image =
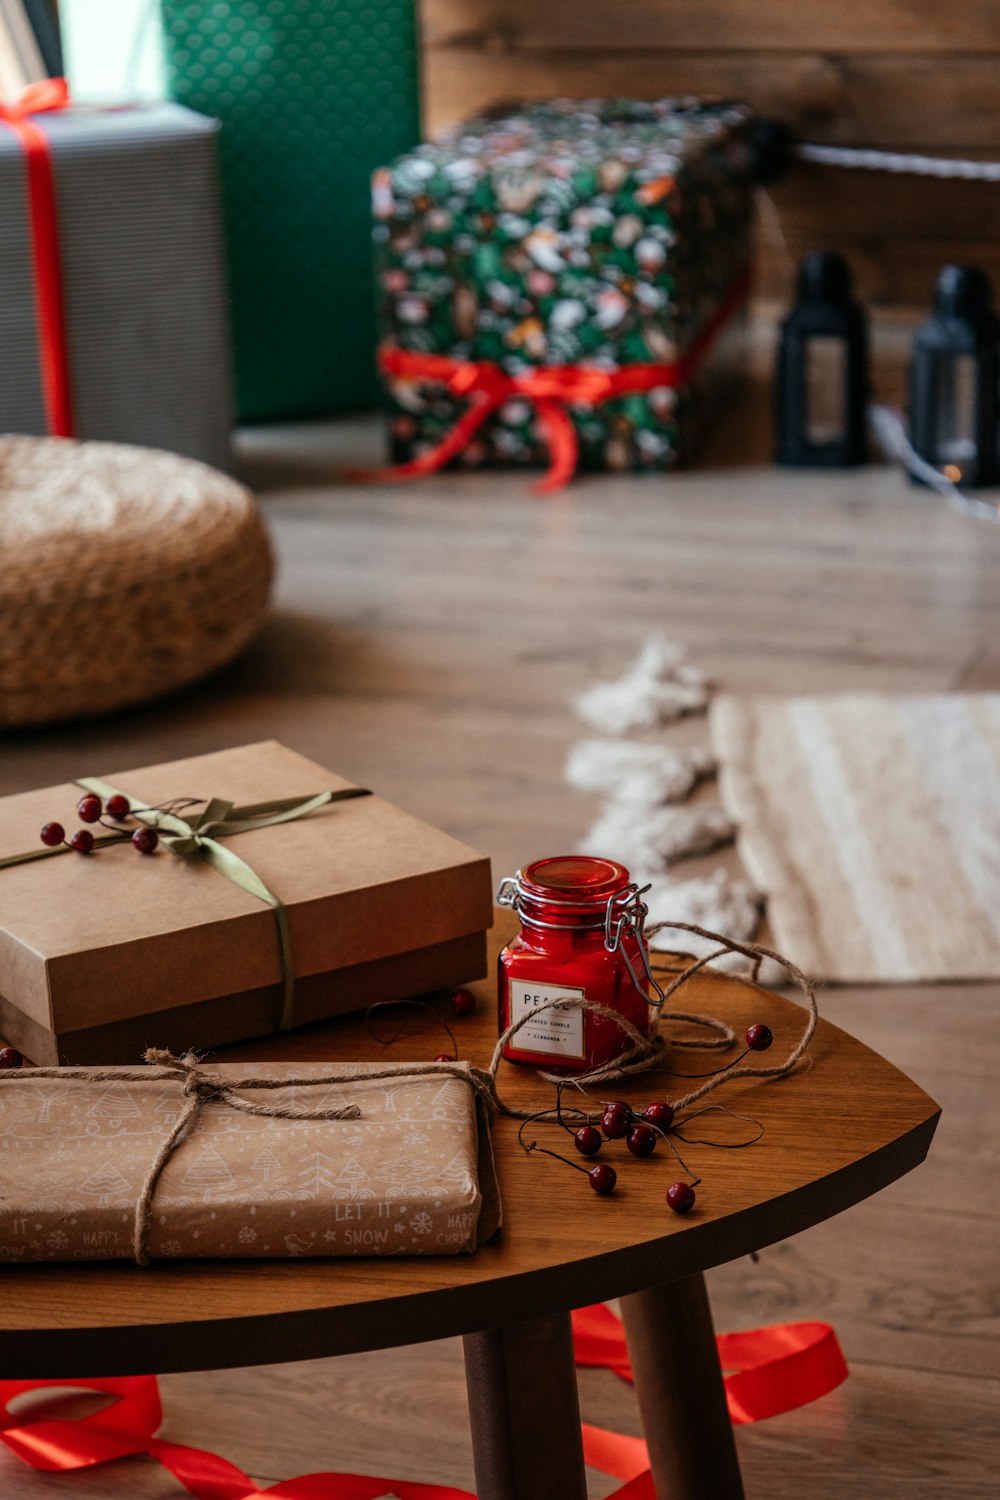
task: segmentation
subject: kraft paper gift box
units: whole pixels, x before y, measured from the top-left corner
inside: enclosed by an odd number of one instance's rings
[[[72,425],[60,434],[134,444],[176,452],[224,468],[229,466],[232,417],[231,376],[216,156],[217,122],[171,103],[116,109],[69,108],[34,114],[29,123],[46,138],[56,199],[57,251],[62,280],[61,319],[66,343]],[[42,435],[52,428],[43,385],[44,335],[36,302],[31,207],[24,145],[13,128],[0,126],[0,431]]]
[[[147,857],[122,841],[80,856],[73,851],[0,867],[0,1034],[37,1063],[136,1063],[146,1047],[205,1048],[268,1032],[279,1026],[285,995],[275,911],[200,858],[176,855],[163,845]],[[492,884],[488,859],[374,795],[329,804],[289,822],[237,834],[221,841],[286,905],[295,980],[291,1022],[296,1025],[465,982],[486,975],[486,932],[492,921]],[[260,743],[104,777],[138,806],[150,807],[176,798],[227,799],[239,807],[348,788],[351,783],[275,742]],[[40,849],[39,830],[52,819],[73,830],[80,785],[68,784],[0,799],[0,860]]]
[[[234,1087],[250,1078],[296,1076],[295,1086],[241,1092],[300,1118],[248,1116],[221,1096],[205,1102],[168,1159],[143,1216],[142,1259],[454,1254],[473,1251],[500,1226],[500,1204],[490,1140],[490,1105],[474,1087],[466,1064],[447,1070],[425,1064],[415,1076],[386,1078],[380,1065],[297,1065],[235,1064],[200,1070]],[[37,1076],[32,1068],[0,1076],[0,1262],[137,1259],[134,1225],[150,1166],[185,1106],[184,1077],[155,1068],[99,1071],[101,1078]],[[356,1104],[358,1119],[306,1120],[302,1111]],[[302,1080],[333,1074],[340,1081],[303,1086]]]
[[[740,368],[742,317],[751,260],[752,175],[747,136],[753,114],[746,105],[671,98],[653,102],[563,99],[528,103],[475,117],[373,174],[373,203],[381,366],[387,391],[393,462],[424,460],[470,407],[468,365],[486,365],[518,379],[557,367],[583,469],[662,469],[689,461]],[[532,399],[513,389],[458,455],[459,464],[541,465],[552,457],[551,430]],[[570,371],[650,375],[609,398],[593,399],[584,378],[576,391],[565,377]],[[434,356],[459,364],[454,392]],[[422,379],[414,356],[431,359]]]

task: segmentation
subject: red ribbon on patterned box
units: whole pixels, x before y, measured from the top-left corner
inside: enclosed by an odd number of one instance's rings
[[[575,474],[579,459],[578,437],[566,405],[598,405],[607,400],[660,388],[681,389],[694,374],[721,332],[747,298],[752,280],[748,268],[737,277],[714,313],[676,361],[661,363],[632,363],[609,371],[590,365],[539,366],[522,375],[510,376],[497,363],[459,360],[447,356],[412,352],[391,345],[379,350],[379,371],[391,379],[440,383],[455,399],[468,399],[470,404],[444,438],[430,450],[403,464],[372,470],[348,470],[348,478],[371,482],[408,480],[438,471],[466,449],[481,426],[509,398],[520,397],[534,404],[548,447],[550,463],[546,474],[533,488],[539,494],[563,488]]]
[[[85,1380],[0,1381],[0,1440],[23,1461],[39,1471],[66,1472],[141,1453],[158,1460],[196,1500],[376,1500],[390,1492],[402,1500],[476,1500],[469,1492],[448,1486],[342,1473],[309,1474],[261,1490],[244,1472],[215,1454],[155,1438],[163,1414],[155,1375]],[[718,1336],[720,1361],[733,1372],[725,1378],[732,1421],[751,1422],[802,1406],[835,1388],[848,1374],[833,1328],[819,1322],[783,1325]],[[656,1500],[646,1447],[642,1440],[585,1424],[583,1434],[586,1463],[625,1482],[608,1500]],[[602,1303],[572,1314],[576,1363],[605,1367],[629,1380],[633,1379],[620,1320]],[[25,1420],[9,1412],[10,1401],[25,1394],[66,1387],[115,1396],[116,1403],[81,1419]]]
[[[0,122],[13,132],[20,144],[25,159],[32,270],[35,297],[41,380],[48,431],[54,436],[73,437],[74,427],[55,188],[51,148],[47,135],[34,122],[31,116],[64,110],[70,103],[67,82],[62,78],[53,78],[29,85],[14,103],[0,103]]]

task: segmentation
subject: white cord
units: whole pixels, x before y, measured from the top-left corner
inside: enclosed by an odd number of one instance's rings
[[[902,416],[893,408],[884,404],[872,404],[867,410],[870,427],[879,446],[888,460],[900,463],[911,474],[941,495],[952,509],[963,515],[996,523],[1000,522],[1000,507],[997,503],[970,497],[940,471],[921,457],[910,443]]]
[[[804,143],[793,148],[800,159],[824,165],[935,177],[1000,182],[1000,162],[964,160],[895,153],[869,149],[836,147]]]

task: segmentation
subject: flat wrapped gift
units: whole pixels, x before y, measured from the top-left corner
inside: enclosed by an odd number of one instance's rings
[[[281,823],[253,828],[218,840],[285,908],[290,956],[286,965],[274,908],[213,866],[200,847],[174,854],[165,835],[154,855],[143,856],[126,841],[101,847],[85,857],[72,852],[11,865],[4,859],[42,850],[38,830],[51,819],[72,833],[81,786],[69,784],[0,799],[0,1033],[38,1064],[138,1062],[147,1046],[206,1048],[368,1006],[461,984],[486,974],[486,931],[492,923],[492,884],[488,859],[373,794],[331,803]],[[351,783],[274,741],[134,770],[108,773],[104,779],[142,808],[184,798],[200,799],[189,818],[209,799],[224,799],[240,807],[348,790]],[[291,964],[294,990],[285,986]]]
[[[72,421],[62,434],[170,450],[222,468],[229,467],[232,406],[227,307],[216,161],[217,122],[170,103],[117,109],[72,108],[34,114],[30,123],[48,142],[57,209],[57,257],[61,272],[61,318],[66,336]],[[33,239],[26,151],[14,129],[0,128],[0,431],[42,435],[50,430],[43,374],[52,358],[51,335],[39,313],[35,292],[39,248]]]
[[[190,1102],[185,1061],[165,1067],[0,1074],[0,1263],[132,1259],[454,1254],[473,1251],[500,1228],[501,1210],[491,1147],[489,1096],[475,1085],[481,1076],[464,1064],[414,1064],[412,1074],[392,1077],[378,1064],[233,1064],[198,1068],[201,1094],[192,1117],[142,1204],[154,1162]],[[358,1118],[308,1119],[303,1115],[355,1105]],[[239,1101],[286,1112],[277,1116],[244,1113]],[[296,1081],[279,1087],[241,1087],[254,1078],[280,1084],[285,1077]],[[140,1256],[136,1254],[136,1210],[142,1215]]]
[[[467,464],[537,465],[554,456],[553,396],[565,407],[582,467],[594,469],[663,469],[691,458],[739,363],[739,312],[747,291],[751,251],[752,175],[747,139],[752,114],[747,106],[685,98],[645,102],[607,99],[538,101],[474,118],[374,173],[373,186],[382,368],[387,384],[394,461],[426,461],[478,401],[489,414],[460,449],[457,461]]]

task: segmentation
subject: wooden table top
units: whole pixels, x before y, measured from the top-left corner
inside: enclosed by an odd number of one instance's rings
[[[619,1173],[613,1196],[598,1199],[583,1176],[547,1156],[525,1154],[517,1142],[517,1120],[497,1118],[494,1138],[506,1222],[501,1239],[468,1256],[382,1259],[160,1262],[148,1270],[117,1263],[9,1268],[0,1273],[0,1376],[29,1378],[154,1372],[265,1363],[398,1345],[468,1332],[623,1295],[734,1259],[840,1213],[915,1167],[926,1154],[940,1112],[934,1102],[894,1066],[841,1030],[822,1020],[812,1046],[812,1066],[775,1082],[736,1081],[712,1097],[764,1124],[764,1137],[744,1151],[681,1146],[685,1159],[703,1178],[693,1214],[680,1219],[664,1205],[665,1188],[682,1175],[662,1145],[648,1161],[634,1160],[618,1141],[601,1151]],[[428,1060],[444,1049],[444,1032],[430,1015],[413,1011],[408,1035],[387,1054],[358,1016],[225,1049],[219,1060]],[[802,1026],[798,1005],[728,977],[698,975],[688,987],[683,1008],[710,1012],[729,1021],[739,1033],[758,1020],[770,1025],[776,1038],[769,1062],[791,1048]],[[476,1015],[456,1021],[446,999],[434,1002],[453,1027],[461,1057],[485,1066],[495,1041],[495,979],[473,985],[479,1001]],[[503,1065],[499,1088],[512,1103],[544,1109],[554,1092],[528,1070]],[[613,1093],[636,1104],[681,1093],[685,1085],[659,1070]],[[680,1052],[665,1060],[686,1073],[706,1071],[711,1054]],[[510,914],[498,911],[493,956],[511,929]],[[711,1133],[726,1129],[726,1117],[716,1116]]]

